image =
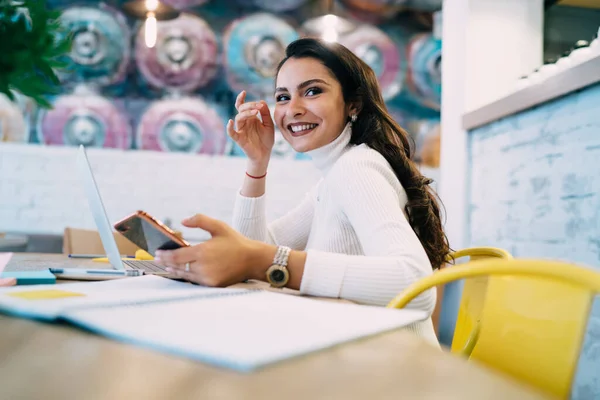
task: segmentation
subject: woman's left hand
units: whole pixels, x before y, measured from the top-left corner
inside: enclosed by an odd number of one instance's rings
[[[16,285],[16,279],[14,278],[0,278],[0,287],[3,287],[12,286]]]
[[[248,239],[225,223],[200,214],[182,221],[182,224],[187,227],[199,228],[207,231],[211,234],[212,238],[200,244],[175,250],[162,250],[156,252],[155,261],[160,264],[167,266],[167,271],[180,278],[203,285],[224,287],[250,279],[258,278],[263,276],[275,254],[277,248],[261,242]]]

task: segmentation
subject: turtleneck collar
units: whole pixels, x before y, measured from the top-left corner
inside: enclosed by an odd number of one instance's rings
[[[320,170],[323,175],[325,175],[338,159],[341,155],[345,153],[349,147],[351,136],[351,124],[349,121],[339,136],[329,144],[305,153],[312,158],[312,160],[316,167]]]

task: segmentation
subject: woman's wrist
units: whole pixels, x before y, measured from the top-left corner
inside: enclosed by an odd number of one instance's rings
[[[260,177],[266,174],[268,169],[269,159],[256,162],[258,161],[248,161],[246,169],[246,173],[251,176],[258,177]]]
[[[248,176],[248,177],[256,180],[260,180],[266,178],[267,174],[266,171],[263,175],[257,176],[252,175],[247,172],[246,171],[246,176]]]
[[[247,261],[247,279],[266,281],[266,273],[270,266],[273,264],[277,250],[277,246],[257,241],[249,241],[249,247]],[[301,285],[302,279],[307,258],[307,253],[303,251],[292,250],[289,257],[287,266],[290,276],[287,287],[292,289],[299,290]]]
[[[255,198],[263,196],[265,192],[266,180],[266,176],[269,160],[256,161],[248,160],[245,173],[246,177],[243,182],[240,194],[245,197]]]
[[[249,279],[262,280],[263,282],[266,278],[266,272],[273,262],[277,250],[277,246],[257,241],[252,241],[249,247],[248,256],[248,263]]]

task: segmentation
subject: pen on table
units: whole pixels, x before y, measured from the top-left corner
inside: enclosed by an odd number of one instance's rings
[[[52,274],[59,275],[95,275],[118,276],[139,276],[143,274],[143,271],[137,270],[122,270],[100,269],[89,269],[67,268],[49,268],[49,270]]]
[[[91,259],[96,258],[103,258],[107,256],[104,254],[69,254],[68,257],[71,258]],[[135,255],[121,255],[121,258],[135,258]]]

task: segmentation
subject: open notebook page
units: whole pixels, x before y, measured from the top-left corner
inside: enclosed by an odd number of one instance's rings
[[[175,298],[185,298],[208,295],[244,291],[243,289],[231,289],[209,288],[151,275],[98,282],[69,283],[58,285],[48,285],[20,286],[0,289],[0,311],[19,316],[49,320],[55,319],[65,310],[153,301],[163,301]]]
[[[68,321],[109,337],[220,366],[247,371],[278,361],[328,347],[361,337],[401,327],[426,318],[426,314],[420,311],[391,309],[321,301],[289,295],[260,291],[234,295],[184,300],[111,308],[101,308],[68,312],[64,316]]]

